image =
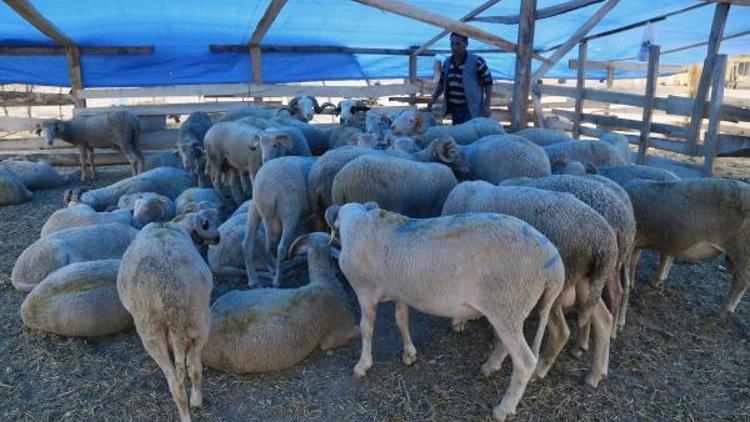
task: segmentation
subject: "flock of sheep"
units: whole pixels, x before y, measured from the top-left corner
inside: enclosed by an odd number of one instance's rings
[[[146,350],[163,371],[183,422],[190,419],[189,407],[201,406],[202,365],[236,373],[273,371],[293,366],[317,349],[338,347],[361,335],[362,350],[353,375],[363,377],[372,365],[372,335],[378,302],[395,300],[395,320],[403,338],[403,362],[410,366],[418,355],[409,332],[409,308],[452,319],[454,330],[461,331],[470,320],[486,316],[496,335],[494,348],[480,372],[486,376],[498,371],[508,354],[514,364],[509,387],[492,416],[499,421],[513,414],[531,378],[544,378],[571,334],[564,314],[575,311],[573,355],[580,356],[589,349],[589,337],[593,334],[593,362],[585,381],[594,388],[607,376],[610,342],[625,327],[628,301],[640,253],[648,247],[662,254],[654,284],[663,285],[675,256],[693,261],[724,253],[734,282],[722,311],[731,315],[750,282],[750,185],[723,179],[681,179],[668,171],[630,164],[627,140],[613,133],[595,141],[577,141],[549,129],[526,129],[510,135],[493,119],[480,118],[452,127],[437,125],[429,113],[411,110],[390,117],[357,101],[346,100],[335,108],[342,123],[326,129],[306,123],[323,108],[312,97],[301,97],[282,108],[247,107],[227,113],[215,121],[203,112],[193,113],[180,127],[177,149],[181,159],[167,166],[148,166],[138,143],[138,119],[126,112],[44,123],[48,144],[56,138],[80,146],[82,179],[94,178],[93,147],[112,146],[126,153],[134,176],[99,189],[65,191],[66,207],[52,213],[36,241],[17,258],[11,277],[14,288],[29,292],[21,308],[22,321],[29,327],[67,336],[102,336],[134,326]],[[6,204],[30,199],[30,190],[65,184],[79,174],[61,175],[45,162],[0,161],[0,199]],[[279,290],[286,266],[306,254],[310,282],[299,288]],[[245,278],[252,289],[232,291],[209,303],[214,274]],[[356,294],[361,313],[358,325],[337,276],[338,267]],[[534,312],[539,322],[530,346],[524,337],[523,323]],[[189,400],[185,388],[186,372],[191,384]],[[274,287],[259,287],[263,278]]]

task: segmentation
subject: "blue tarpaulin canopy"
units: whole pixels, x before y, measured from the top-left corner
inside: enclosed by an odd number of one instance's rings
[[[89,87],[145,86],[206,83],[230,83],[249,82],[253,77],[248,53],[211,53],[210,44],[247,44],[268,5],[269,0],[226,0],[211,2],[192,0],[165,2],[149,0],[34,0],[30,3],[48,20],[80,47],[105,46],[154,46],[155,52],[149,55],[81,55],[84,86]],[[440,28],[351,1],[341,0],[288,0],[262,41],[262,45],[327,46],[404,49],[421,45],[440,32]],[[394,78],[407,77],[408,56],[345,54],[293,53],[263,52],[262,57],[263,82],[270,83],[328,80]],[[0,56],[0,83],[24,83],[70,87],[66,56],[52,56]],[[707,41],[714,11],[714,3],[675,15],[654,24],[655,43],[664,51]],[[592,29],[591,35],[678,10],[699,3],[691,0],[621,0],[617,6]],[[565,41],[604,3],[597,3],[563,15],[536,21],[534,49],[546,50]],[[27,22],[5,3],[0,3],[0,46],[55,46],[54,42]],[[637,54],[645,28],[641,27],[590,41],[587,59],[594,61],[629,59]],[[409,0],[409,4],[458,20],[486,0]],[[495,78],[512,80],[515,66],[513,53],[483,53]],[[750,31],[750,7],[731,6],[724,36]],[[662,55],[661,64],[686,64],[702,62],[707,51],[704,46]],[[468,23],[516,43],[518,26],[479,22]],[[732,55],[750,53],[750,35],[722,41],[721,53]],[[479,16],[519,15],[520,0],[505,0],[494,5]],[[561,78],[575,77],[575,70],[568,69],[568,59],[574,59],[577,53],[575,48],[545,76]],[[418,76],[430,77],[433,71],[433,57],[418,57]],[[498,48],[472,39],[468,48],[475,50]],[[537,9],[560,4],[562,0],[538,0]],[[449,40],[445,37],[430,48],[449,49]],[[617,72],[616,77],[641,77],[641,72]],[[588,77],[603,78],[606,71],[590,71]]]

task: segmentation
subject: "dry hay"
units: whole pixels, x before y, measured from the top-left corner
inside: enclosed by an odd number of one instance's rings
[[[578,362],[563,352],[547,378],[529,385],[514,420],[695,419],[726,419],[747,420],[750,416],[750,296],[739,305],[737,313],[726,325],[714,317],[728,290],[729,278],[719,259],[690,266],[676,262],[664,293],[651,290],[646,284],[655,271],[655,255],[647,252],[642,260],[627,326],[612,346],[609,377],[594,391],[581,382],[589,367],[590,357]],[[317,352],[295,368],[277,373],[239,376],[206,370],[204,385],[205,407],[192,413],[196,420],[406,420],[486,420],[509,382],[510,362],[506,361],[503,371],[485,380],[479,377],[479,367],[490,351],[490,330],[485,322],[471,322],[464,333],[452,333],[448,320],[412,312],[413,338],[419,352],[418,362],[410,369],[401,365],[401,341],[393,320],[393,304],[381,305],[374,340],[374,366],[363,381],[354,380],[350,373],[359,356],[358,341],[329,353]],[[10,285],[11,266],[24,248],[35,240],[47,216],[62,205],[62,189],[34,193],[34,202],[0,208],[0,291],[0,353],[3,357],[0,369],[0,420],[153,420],[176,419],[177,413],[160,370],[144,351],[134,330],[99,339],[65,338],[23,328],[18,311],[24,296]],[[104,185],[127,175],[127,169],[120,167],[102,170],[96,185]],[[217,280],[214,296],[234,288],[245,288],[241,280]],[[305,267],[292,270],[287,278],[301,280]]]

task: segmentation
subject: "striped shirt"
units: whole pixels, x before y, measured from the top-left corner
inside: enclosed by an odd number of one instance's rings
[[[448,81],[445,93],[449,110],[462,110],[467,108],[466,98],[463,85],[463,78],[462,76],[467,56],[465,54],[461,63],[456,64],[452,56],[447,70],[442,73],[439,85],[444,84],[444,77]],[[477,57],[477,71],[481,86],[485,86],[492,85],[492,77],[488,67],[485,61],[482,57]]]

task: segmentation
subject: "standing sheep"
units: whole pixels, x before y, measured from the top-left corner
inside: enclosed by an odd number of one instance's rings
[[[198,179],[199,186],[203,187],[207,186],[209,182],[206,178],[205,171],[205,161],[204,138],[206,133],[213,123],[207,113],[200,111],[190,114],[185,122],[181,124],[178,133],[177,148],[185,170],[196,175]]]
[[[289,251],[290,256],[300,253],[307,253],[310,284],[294,289],[280,289],[264,288],[247,291],[232,291],[218,298],[211,307],[212,317],[211,332],[203,354],[203,361],[211,367],[234,373],[263,372],[282,370],[297,364],[317,349],[328,350],[345,344],[360,333],[353,314],[347,303],[346,294],[336,276],[336,271],[331,261],[331,249],[328,235],[321,233],[311,233],[295,240]]]
[[[130,164],[133,177],[144,170],[144,157],[139,145],[140,125],[139,120],[134,114],[124,111],[117,111],[93,116],[77,116],[70,120],[64,121],[55,119],[44,121],[41,128],[36,131],[39,135],[43,129],[47,145],[52,146],[55,139],[59,139],[79,147],[81,170],[81,180],[86,181],[88,173],[86,168],[87,160],[90,167],[90,177],[95,178],[94,148],[101,148],[105,147],[114,148],[122,152],[127,158]]]
[[[722,313],[725,317],[734,312],[744,293],[750,285],[750,249],[747,244],[750,237],[750,186],[742,182],[723,179],[702,178],[665,182],[637,180],[626,183],[625,188],[632,199],[637,225],[637,231],[631,269],[633,275],[642,249],[655,249],[662,254],[655,278],[651,285],[662,287],[666,279],[674,257],[679,257],[694,261],[705,259],[724,253],[726,257],[727,267],[733,278],[731,290],[722,308]]]
[[[242,245],[247,231],[247,208],[244,212],[236,213],[219,226],[220,242],[216,245],[209,245],[207,255],[207,261],[213,273],[217,275],[245,277],[247,273],[245,269],[245,259]],[[264,260],[265,256],[260,257],[256,256],[254,262],[255,268],[274,269],[274,263],[272,259]],[[265,232],[260,226],[254,245],[255,250],[265,251]]]
[[[280,286],[282,266],[291,242],[298,236],[306,232],[310,222],[311,212],[308,195],[307,180],[313,161],[310,157],[287,156],[272,160],[262,166],[257,175],[253,184],[253,205],[248,213],[247,230],[243,245],[248,282],[251,287],[258,285],[258,278],[253,263],[255,259],[255,240],[261,219],[266,232],[266,255],[276,255],[276,268],[273,285]]]
[[[118,295],[116,283],[120,259],[73,263],[56,270],[33,288],[22,304],[21,313],[24,324],[28,327],[65,336],[95,337],[116,333],[132,326],[133,322],[130,315],[123,306]]]
[[[597,141],[567,141],[545,146],[544,150],[547,154],[552,167],[552,172],[557,172],[560,163],[566,164],[565,159],[574,161],[578,161],[585,165],[601,166],[606,165],[623,165],[627,164],[618,150],[607,142]]]
[[[139,336],[145,349],[164,373],[172,395],[178,407],[180,418],[183,422],[190,421],[190,416],[184,383],[186,364],[191,383],[190,406],[199,408],[202,404],[201,384],[202,376],[201,352],[209,334],[210,324],[210,294],[213,287],[213,278],[210,270],[198,252],[195,242],[217,243],[219,234],[203,212],[185,214],[168,223],[151,223],[143,229],[124,253],[117,278],[117,289],[123,305],[132,316]],[[175,360],[170,359],[170,349]]]
[[[445,199],[458,182],[449,167],[438,163],[425,163],[391,157],[372,155],[365,155],[354,160],[344,166],[334,178],[332,189],[333,203],[341,205],[351,202],[376,202],[384,209],[413,217],[432,217],[440,215]]]
[[[301,131],[292,127],[284,128],[269,128],[262,131],[257,134],[257,139],[261,149],[262,164],[273,159],[287,155],[304,156],[311,156],[309,147]],[[251,149],[256,146],[250,146]]]
[[[0,167],[0,206],[21,204],[32,199],[32,192],[12,173]]]
[[[496,120],[486,117],[477,117],[461,124],[450,126],[435,126],[429,127],[425,132],[417,132],[413,134],[419,146],[423,148],[435,139],[449,136],[453,138],[457,144],[467,145],[485,137],[493,135],[503,135],[505,132],[501,125]],[[409,133],[404,133],[394,128],[394,133],[413,135]]]
[[[613,230],[601,215],[584,203],[569,194],[522,187],[497,187],[482,181],[462,183],[455,188],[446,201],[442,214],[449,215],[471,212],[495,212],[509,215],[522,219],[541,232],[557,246],[565,268],[565,287],[553,309],[549,329],[549,338],[535,372],[541,379],[546,375],[569,336],[569,331],[562,312],[575,307],[578,312],[578,327],[586,327],[591,320],[594,327],[594,359],[591,370],[585,379],[593,388],[607,375],[610,341],[613,319],[602,299],[602,292],[608,277],[615,270],[618,254],[616,237]]]
[[[205,135],[204,142],[207,162],[206,171],[215,189],[221,190],[222,186],[220,179],[222,173],[227,175],[232,198],[237,204],[245,200],[245,192],[249,192],[251,188],[251,181],[262,164],[262,158],[258,143],[257,135],[262,129],[243,121],[245,119],[237,121],[221,122],[211,127]]]
[[[39,239],[26,248],[17,259],[12,270],[11,281],[15,288],[22,291],[29,291],[54,271],[72,263],[78,262],[111,259],[119,259],[138,232],[134,227],[118,223],[110,223],[63,230],[46,236]]]
[[[446,317],[471,318],[486,316],[496,335],[495,348],[481,370],[486,377],[499,369],[509,353],[514,364],[510,384],[501,402],[493,411],[493,417],[500,422],[513,414],[537,363],[537,356],[551,308],[563,288],[564,270],[558,251],[548,239],[532,227],[517,218],[491,213],[473,214],[425,219],[411,219],[383,210],[369,204],[349,203],[342,207],[334,206],[327,210],[326,218],[332,228],[339,230],[342,248],[338,265],[354,289],[361,309],[362,353],[354,371],[355,377],[363,377],[372,365],[372,338],[378,303],[385,300],[396,300],[396,320],[404,345],[403,360],[408,366],[415,361],[417,352],[411,340],[408,323],[409,306],[430,314]],[[523,323],[536,307],[540,322],[534,337],[533,348],[529,348],[523,333]]]
[[[115,206],[121,197],[128,194],[146,192],[158,193],[172,200],[186,189],[195,185],[195,177],[183,170],[170,167],[160,167],[117,182],[108,186],[92,190],[76,189],[66,191],[64,195],[65,202],[78,202],[87,204],[98,211],[102,211],[111,206]]]

